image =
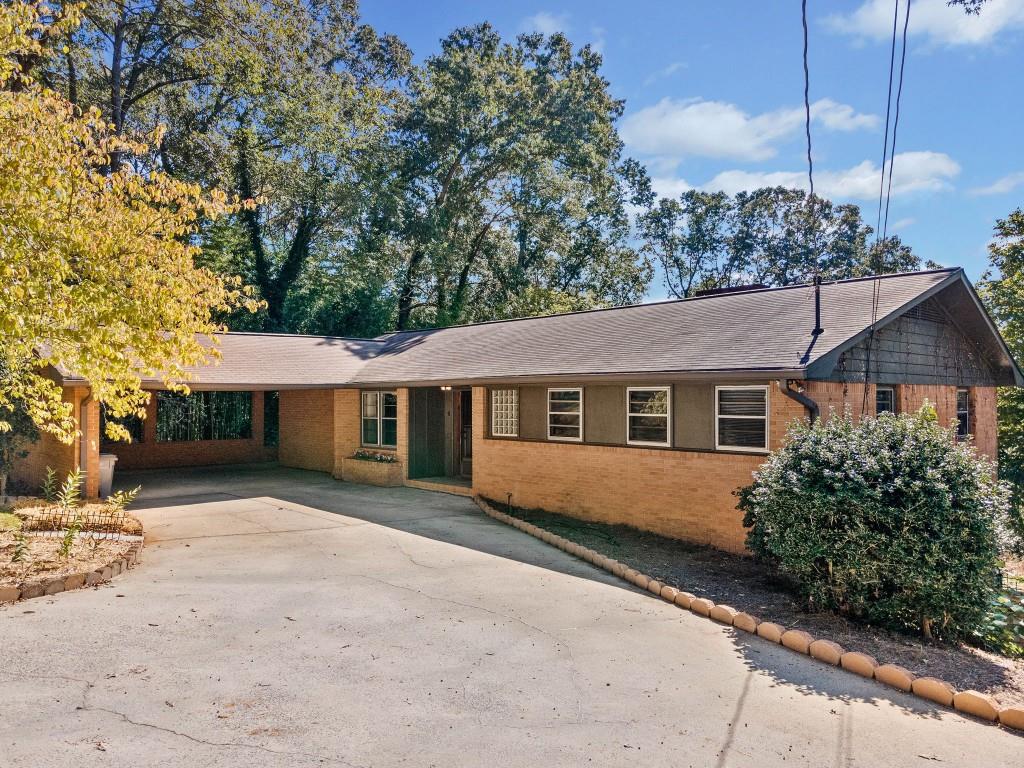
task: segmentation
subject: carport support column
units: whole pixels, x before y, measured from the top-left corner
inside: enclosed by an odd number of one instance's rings
[[[97,498],[99,494],[99,449],[100,433],[99,429],[100,413],[99,403],[89,395],[88,390],[79,390],[75,392],[79,399],[77,408],[80,432],[78,461],[76,463],[85,474],[85,482],[81,492],[87,498]]]

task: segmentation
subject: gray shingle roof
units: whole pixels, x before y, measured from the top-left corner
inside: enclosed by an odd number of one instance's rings
[[[872,319],[880,320],[950,279],[958,270],[942,270],[827,283],[821,286],[822,334],[814,340],[814,287],[806,285],[723,294],[618,308],[395,334],[386,337],[385,348],[358,371],[358,383],[387,383],[478,380],[530,376],[720,372],[797,372],[871,325]]]
[[[465,383],[501,380],[668,374],[784,375],[796,378],[819,371],[875,321],[879,324],[947,286],[966,280],[958,268],[825,283],[821,287],[821,315],[824,332],[814,338],[814,287],[809,285],[747,291],[624,307],[389,334],[373,340],[279,334],[228,333],[220,337],[221,362],[195,369],[195,388],[275,389],[331,386]]]
[[[283,334],[240,333],[234,332],[219,336],[221,359],[208,365],[190,369],[198,377],[188,384],[195,389],[231,387],[256,389],[307,388],[353,382],[361,368],[385,346],[383,341],[375,340]]]

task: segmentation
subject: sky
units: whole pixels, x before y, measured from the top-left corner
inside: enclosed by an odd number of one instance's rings
[[[363,17],[379,31],[395,33],[408,43],[418,62],[439,50],[439,40],[457,27],[488,21],[509,38],[526,31],[562,32],[578,46],[590,44],[604,56],[603,72],[614,96],[626,102],[619,129],[629,155],[645,163],[661,195],[676,195],[689,188],[734,192],[773,184],[807,187],[800,0],[695,0],[612,2],[604,0],[545,0],[540,3],[455,0],[362,0]],[[888,226],[921,256],[947,266],[961,266],[976,280],[984,270],[994,222],[1024,203],[1024,157],[1021,152],[1024,117],[1024,0],[990,0],[975,18],[941,0],[912,0]],[[810,89],[815,190],[834,201],[860,204],[864,220],[873,225],[877,217],[894,0],[809,0]],[[664,286],[652,285],[649,298],[664,296]],[[900,30],[906,4],[900,0]]]

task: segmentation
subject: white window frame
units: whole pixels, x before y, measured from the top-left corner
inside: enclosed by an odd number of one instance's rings
[[[717,385],[715,389],[714,409],[715,415],[715,440],[716,450],[749,453],[768,453],[770,444],[770,387],[766,385]],[[719,426],[719,420],[724,419],[762,419],[765,423],[765,447],[733,446],[724,445],[719,442],[720,431]],[[719,412],[719,393],[723,390],[760,390],[764,392],[765,398],[765,416],[721,416]]]
[[[490,389],[491,397],[490,407],[491,411],[491,434],[493,437],[510,438],[519,437],[519,423],[520,413],[519,392],[518,388],[512,387],[504,387],[500,388]],[[496,418],[495,397],[496,393],[504,393],[509,391],[512,395],[511,405],[513,409],[513,415],[511,419],[514,424],[514,429],[510,432],[499,432],[496,428]]]
[[[887,411],[897,415],[896,390],[894,386],[888,385],[876,385],[875,400],[875,415],[877,416],[879,413],[877,405],[877,394],[879,390],[887,391],[891,393],[892,397],[892,411]]]
[[[665,447],[672,447],[672,386],[637,386],[635,387],[627,387],[626,394],[626,437],[627,445]],[[630,412],[631,392],[666,392],[667,411],[664,415],[666,422],[666,440],[662,442],[634,440],[630,438],[631,416],[649,416],[653,415],[662,419],[662,414],[634,414]]]
[[[387,450],[397,450],[397,426],[398,418],[396,413],[396,444],[392,445],[383,443],[383,422],[385,418],[383,414],[383,394],[395,395],[397,407],[397,392],[393,390],[360,390],[360,445],[364,447],[372,447]],[[374,417],[365,417],[364,395],[373,395],[376,401],[377,442],[369,443],[364,441],[363,422]]]
[[[547,440],[567,442],[583,442],[584,434],[584,389],[581,387],[553,387],[547,389],[546,409],[547,413]],[[552,436],[551,431],[551,416],[557,413],[561,415],[566,412],[555,412],[551,411],[551,394],[554,392],[579,392],[579,437]]]
[[[957,419],[957,438],[961,440],[966,439],[972,435],[971,412],[971,392],[969,387],[959,387],[956,389],[955,402],[955,412]],[[965,412],[965,418],[967,429],[964,434],[960,434],[959,429],[959,417],[961,412],[959,406],[959,394],[962,392],[966,394],[967,402],[967,407]]]

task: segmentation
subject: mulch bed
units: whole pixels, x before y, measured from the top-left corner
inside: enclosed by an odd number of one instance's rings
[[[623,563],[664,583],[790,628],[802,629],[814,636],[835,641],[847,649],[872,655],[880,662],[900,665],[920,676],[931,676],[946,680],[960,690],[971,689],[990,694],[1003,705],[1024,703],[1024,660],[1007,658],[971,647],[926,642],[910,636],[859,623],[831,613],[808,613],[787,585],[769,568],[751,558],[676,540],[624,526],[587,522],[549,512],[508,508],[503,504],[494,504],[499,509]]]
[[[14,549],[14,534],[0,531],[0,587],[18,586],[25,582],[40,581],[63,578],[76,573],[82,573],[105,567],[113,561],[125,555],[134,542],[125,540],[99,540],[95,542],[80,538],[76,540],[68,557],[63,559],[59,554],[61,539],[55,536],[50,537],[28,534],[26,558],[19,562],[10,562]]]
[[[131,515],[115,510],[107,503],[87,503],[76,506],[70,511],[71,516],[78,517],[82,525],[82,534],[76,537],[68,557],[61,557],[59,551],[61,544],[59,516],[55,506],[33,499],[17,504],[5,518],[9,523],[14,516],[18,524],[0,526],[0,587],[17,586],[27,582],[57,579],[102,568],[126,554],[136,541],[121,539],[118,534],[137,536],[142,534],[142,524]],[[15,530],[18,526],[25,533],[27,549],[24,558],[18,562],[12,562],[15,546]],[[96,537],[87,536],[89,532],[98,533]]]

